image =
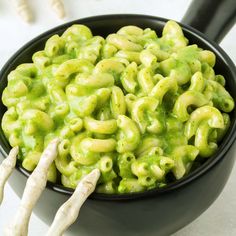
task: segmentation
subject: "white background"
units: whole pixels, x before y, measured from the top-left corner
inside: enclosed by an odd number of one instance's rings
[[[63,21],[56,18],[55,14],[51,11],[47,0],[38,0],[30,1],[35,17],[35,22],[30,25],[24,24],[16,14],[12,6],[11,1],[4,0],[0,0],[0,69],[11,55],[25,43],[39,34],[64,22],[84,17],[102,14],[121,13],[136,13],[154,15],[172,19],[180,21],[191,0],[188,0],[106,0],[66,0],[65,5],[67,13],[67,17]],[[210,208],[196,220],[189,225],[178,232],[174,236],[230,236],[236,235],[236,167],[234,167],[232,174],[224,190],[220,196]],[[3,235],[3,228],[12,218],[19,204],[19,199],[7,184],[5,191],[5,198],[0,209],[0,235]],[[236,48],[235,44],[236,26],[234,27],[225,38],[221,44],[222,48],[226,51],[233,61],[236,62]],[[44,235],[49,227],[34,215],[32,215],[29,231],[29,235]]]

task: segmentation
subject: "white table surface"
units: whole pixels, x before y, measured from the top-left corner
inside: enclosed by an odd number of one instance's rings
[[[13,53],[25,43],[39,34],[51,28],[68,21],[84,17],[102,14],[127,13],[134,13],[154,15],[169,18],[180,21],[191,0],[125,0],[121,1],[115,0],[66,0],[65,4],[68,17],[63,20],[57,19],[55,15],[50,9],[46,0],[38,0],[30,1],[35,17],[35,23],[30,25],[26,24],[19,19],[11,5],[11,1],[4,0],[0,0],[0,69]],[[233,170],[230,178],[224,190],[220,196],[209,209],[193,222],[181,230],[174,234],[174,236],[232,236],[236,235],[236,165]],[[8,184],[5,190],[5,197],[2,205],[0,208],[0,235],[3,235],[3,228],[12,218],[19,204],[20,199],[15,194]],[[221,44],[222,48],[226,51],[233,61],[236,62],[236,47],[235,43],[236,29],[235,25],[225,38]],[[33,214],[31,218],[29,230],[29,235],[44,235],[49,227]]]

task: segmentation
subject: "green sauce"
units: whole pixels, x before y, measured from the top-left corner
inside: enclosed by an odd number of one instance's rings
[[[162,37],[158,38],[156,32],[150,29],[142,29],[135,26],[125,26],[115,34],[111,34],[105,39],[99,36],[93,36],[89,28],[82,25],[73,25],[60,36],[56,35],[47,40],[44,50],[34,53],[32,63],[20,65],[8,75],[8,84],[2,95],[3,104],[8,108],[2,119],[2,128],[11,146],[20,146],[20,159],[23,167],[30,171],[35,168],[45,147],[54,137],[59,137],[63,140],[59,145],[59,154],[50,169],[49,180],[74,189],[82,177],[95,168],[100,168],[101,174],[96,191],[106,193],[126,193],[143,191],[166,186],[170,179],[180,179],[205,158],[209,158],[217,149],[217,143],[222,139],[230,124],[229,112],[234,109],[234,100],[225,89],[225,78],[221,75],[214,75],[215,56],[212,52],[199,48],[196,44],[190,46],[177,22],[168,21],[163,30]]]

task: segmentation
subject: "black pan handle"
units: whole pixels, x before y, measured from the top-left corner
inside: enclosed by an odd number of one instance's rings
[[[189,7],[182,20],[182,23],[189,25],[195,28],[203,33],[209,38],[213,40],[219,44],[223,38],[235,23],[236,21],[236,0],[192,0],[192,1]]]

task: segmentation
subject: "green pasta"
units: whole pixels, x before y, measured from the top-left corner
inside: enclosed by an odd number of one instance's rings
[[[33,53],[32,62],[20,65],[8,75],[8,84],[2,95],[2,100],[7,109],[2,119],[2,128],[11,146],[20,146],[20,160],[23,167],[30,171],[34,170],[44,149],[53,138],[60,137],[61,141],[58,147],[58,155],[51,167],[48,176],[49,181],[58,183],[70,188],[76,188],[80,179],[95,168],[99,168],[101,172],[96,191],[100,193],[114,194],[133,193],[166,186],[175,179],[179,179],[188,174],[195,162],[201,162],[215,153],[220,142],[230,126],[230,112],[234,109],[235,103],[232,97],[226,89],[224,76],[216,74],[213,68],[216,62],[216,58],[213,52],[201,48],[194,44],[190,45],[180,26],[175,21],[167,21],[160,38],[153,29],[142,29],[136,26],[125,26],[105,38],[93,35],[90,29],[84,25],[73,25],[61,35],[55,35],[48,39],[43,50]]]

